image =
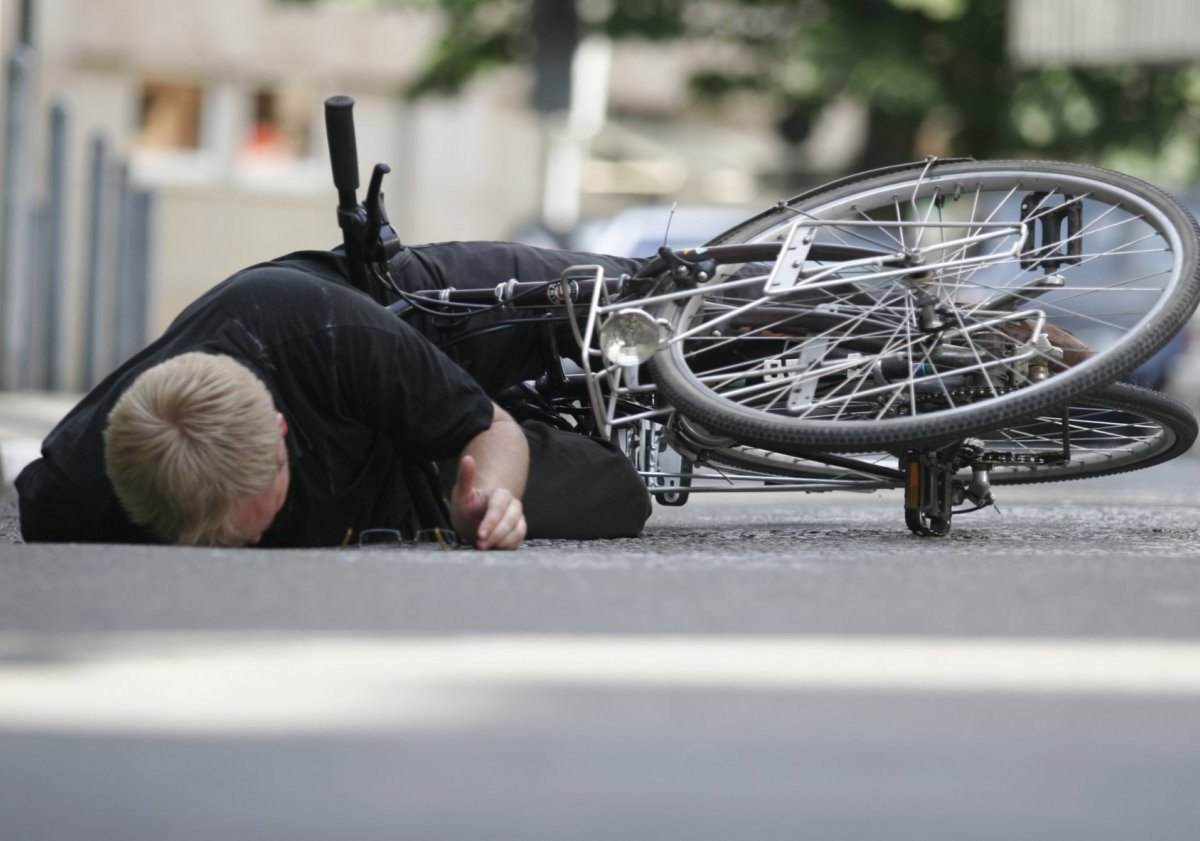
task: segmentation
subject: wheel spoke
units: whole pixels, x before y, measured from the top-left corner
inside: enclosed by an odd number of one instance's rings
[[[951,428],[967,432],[1038,411],[1121,374],[1160,345],[1184,322],[1200,296],[1195,222],[1166,195],[1125,176],[1087,167],[1019,162],[930,164],[816,192],[738,232],[745,242],[784,242],[801,233],[814,239],[809,252],[827,258],[768,273],[755,264],[749,282],[730,264],[708,285],[663,300],[657,315],[669,325],[667,343],[651,363],[652,374],[671,400],[717,431],[806,446],[905,444],[944,437]],[[1084,441],[1103,438],[1103,424],[1072,429]],[[721,281],[736,276],[737,287]]]

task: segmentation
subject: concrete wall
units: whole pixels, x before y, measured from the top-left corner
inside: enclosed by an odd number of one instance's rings
[[[1031,65],[1061,63],[1091,65],[1107,65],[1131,62],[1162,63],[1193,63],[1200,54],[1200,28],[1197,24],[1200,5],[1194,0],[1020,0],[1009,0],[1009,50],[1016,61]]]
[[[155,188],[158,204],[151,333],[156,335],[187,301],[238,268],[298,248],[328,247],[340,241],[323,128],[322,100],[335,92],[354,96],[363,190],[375,161],[387,161],[394,170],[384,183],[391,217],[407,240],[503,237],[536,212],[540,186],[541,132],[536,118],[525,107],[525,80],[516,72],[493,77],[461,99],[408,105],[397,95],[437,33],[438,19],[427,10],[389,10],[381,12],[334,6],[299,8],[258,0],[103,0],[42,0],[37,6],[35,38],[40,57],[39,86],[44,102],[59,97],[70,108],[78,153],[72,164],[74,195],[83,204],[88,136],[104,135],[117,153],[128,158],[134,183]],[[277,85],[312,103],[309,157],[280,163],[248,161],[238,155],[238,140],[247,130],[254,90]],[[180,152],[138,148],[136,141],[142,83],[149,79],[200,84],[205,92],[202,148]],[[83,275],[77,252],[67,270],[72,279]]]

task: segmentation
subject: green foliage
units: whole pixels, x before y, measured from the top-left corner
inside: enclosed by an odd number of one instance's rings
[[[626,0],[612,5],[607,17],[600,21],[599,28],[614,38],[640,38],[652,40],[686,37],[687,33],[686,17],[688,0]]]
[[[986,157],[1029,156],[1122,163],[1127,168],[1164,181],[1194,178],[1200,166],[1193,139],[1200,121],[1200,69],[1165,65],[1020,68],[1009,61],[1006,44],[1007,0],[577,0],[582,24],[616,38],[681,39],[741,44],[744,59],[733,65],[715,63],[696,72],[692,87],[696,97],[717,102],[732,95],[750,93],[765,99],[776,109],[785,138],[800,140],[823,107],[839,98],[857,101],[870,117],[870,139],[860,167],[894,162],[932,152]],[[532,47],[528,33],[535,0],[379,0],[385,2],[440,6],[446,19],[445,34],[409,93],[414,96],[454,93],[479,74],[506,63],[528,61]]]
[[[529,46],[525,30],[530,5],[528,0],[439,0],[446,19],[444,33],[422,71],[409,87],[408,95],[413,98],[429,95],[449,95],[458,92],[473,78],[488,70],[525,59]]]

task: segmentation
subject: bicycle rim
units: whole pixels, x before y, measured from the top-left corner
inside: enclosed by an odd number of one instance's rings
[[[651,374],[675,407],[706,427],[752,445],[785,452],[848,451],[931,445],[1002,426],[1104,386],[1149,357],[1186,323],[1199,297],[1196,221],[1168,195],[1131,177],[1093,167],[1025,161],[920,165],[801,196],[719,237],[713,244],[778,243],[801,271],[781,271],[777,265],[729,265],[693,294],[660,304],[655,313],[667,325],[667,345],[650,361]],[[820,258],[839,249],[837,261]]]
[[[1188,452],[1197,438],[1197,420],[1187,407],[1165,394],[1119,382],[1071,403],[1067,408],[1040,413],[1021,422],[972,436],[969,443],[991,467],[989,477],[992,485],[1015,485],[1093,478],[1153,467]],[[890,453],[864,454],[832,466],[801,457],[731,443],[705,453],[710,462],[767,475],[799,478],[836,477],[874,483],[876,489],[903,488],[903,478],[869,477],[872,470],[898,470],[898,458]],[[965,468],[964,479],[969,477],[970,469]]]
[[[1013,426],[988,433],[983,439],[985,447],[1013,455],[1013,462],[995,466],[990,474],[992,483],[998,485],[1052,482],[1097,477],[1148,468],[1184,454],[1193,446],[1197,436],[1197,419],[1185,405],[1164,394],[1124,383],[1117,383],[1072,404],[1066,412],[1045,412]],[[1052,458],[1063,451],[1064,440],[1069,443],[1062,461]],[[1064,423],[1070,438],[1064,438]]]

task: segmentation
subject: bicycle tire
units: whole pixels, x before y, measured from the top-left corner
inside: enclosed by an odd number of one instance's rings
[[[1124,383],[1116,383],[1071,403],[1066,410],[1070,433],[1069,457],[1061,461],[1052,457],[1063,447],[1062,410],[1045,412],[1008,426],[978,434],[972,438],[972,444],[1000,459],[988,474],[992,485],[1012,485],[1067,481],[1113,475],[1152,467],[1187,453],[1198,438],[1197,417],[1182,403],[1162,393]],[[840,476],[867,484],[872,470],[899,470],[896,456],[884,453],[843,460],[842,466],[825,465],[797,456],[731,444],[705,451],[709,462],[768,475],[804,479]],[[875,489],[903,488],[904,479],[875,476]]]
[[[1163,393],[1125,383],[1115,383],[1095,394],[1086,396],[1070,407],[1068,415],[1071,426],[1071,456],[1063,462],[1038,465],[1012,465],[993,468],[991,475],[992,485],[1008,485],[1066,481],[1112,475],[1148,468],[1171,460],[1188,452],[1197,440],[1198,424],[1195,415],[1181,402]],[[1061,416],[1045,413],[1019,424],[991,433],[990,446],[1031,453],[1041,452],[1058,444]]]
[[[1103,387],[1151,356],[1184,326],[1200,300],[1199,232],[1191,214],[1163,191],[1132,177],[1088,165],[1026,161],[923,163],[805,193],[717,237],[710,245],[785,242],[796,222],[812,239],[812,255],[823,246],[875,248],[879,259],[821,266],[769,298],[761,297],[768,280],[731,291],[730,277],[748,267],[730,264],[693,294],[656,304],[654,314],[666,327],[667,343],[648,363],[651,376],[677,410],[708,428],[754,446],[785,452],[854,452],[934,445],[1005,425]],[[940,265],[895,269],[898,258],[940,254]],[[1087,340],[1088,349],[1072,345],[1072,336]]]

